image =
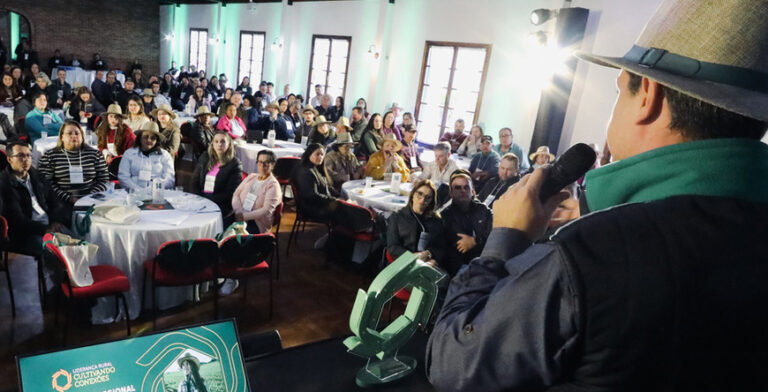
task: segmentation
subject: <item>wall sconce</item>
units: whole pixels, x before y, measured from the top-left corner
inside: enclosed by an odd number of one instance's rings
[[[220,37],[216,36],[218,37],[214,38],[212,37],[208,39],[208,41],[209,45],[218,45],[221,41]]]
[[[279,39],[279,37],[277,38],[275,38],[270,46],[270,49],[273,51],[278,51],[282,50],[283,44],[282,40]]]
[[[377,45],[370,45],[367,53],[372,58],[376,60],[380,57],[380,54],[376,46]]]
[[[176,38],[174,33],[168,33],[164,35],[164,40],[166,41],[170,41]]]

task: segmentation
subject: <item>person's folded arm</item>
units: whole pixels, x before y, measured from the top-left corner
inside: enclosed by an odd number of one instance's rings
[[[561,249],[552,244],[535,245],[519,255],[506,261],[511,256],[530,246],[530,242],[522,232],[509,229],[495,229],[489,238],[483,254],[458,273],[451,283],[442,309],[428,344],[426,363],[429,380],[441,391],[516,390],[542,390],[561,379],[564,364],[569,361],[577,343],[579,318],[576,289]]]

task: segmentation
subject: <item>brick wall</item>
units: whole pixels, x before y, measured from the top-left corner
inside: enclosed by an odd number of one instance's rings
[[[158,0],[1,0],[0,6],[20,14],[27,18],[31,24],[32,49],[38,52],[38,57],[42,67],[46,69],[48,61],[55,49],[59,49],[68,62],[72,53],[76,54],[81,63],[89,64],[94,52],[99,52],[110,68],[126,69],[134,58],[138,58],[145,73],[158,73],[159,66],[160,40],[159,5]],[[16,48],[8,48],[12,51]]]

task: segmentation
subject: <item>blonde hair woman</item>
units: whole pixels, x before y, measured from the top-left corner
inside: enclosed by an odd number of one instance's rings
[[[217,132],[205,153],[201,156],[193,173],[192,178],[191,191],[215,202],[219,207],[224,218],[225,227],[234,221],[232,202],[234,192],[242,181],[242,164],[235,156],[233,141],[229,134],[225,132]]]
[[[107,118],[96,128],[97,142],[97,148],[104,156],[108,165],[114,157],[123,155],[125,151],[133,147],[136,137],[132,129],[124,123],[124,116],[119,105],[111,104],[105,114]]]
[[[135,96],[135,95],[130,97],[126,106],[127,113],[127,117],[125,121],[132,130],[138,130],[143,128],[145,124],[152,120],[145,114],[142,100],[139,96]]]

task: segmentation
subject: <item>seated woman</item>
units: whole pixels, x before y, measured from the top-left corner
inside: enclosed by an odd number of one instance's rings
[[[382,128],[383,124],[383,120],[380,114],[374,113],[370,118],[361,136],[360,144],[355,152],[357,156],[361,156],[366,159],[374,153],[378,151],[379,147],[378,148],[379,143],[383,137]]]
[[[252,234],[268,232],[273,224],[273,213],[282,200],[280,185],[272,173],[276,162],[276,156],[272,150],[260,150],[257,155],[258,173],[249,174],[237,188],[232,199],[232,208],[237,222],[247,222],[247,231]]]
[[[178,153],[181,141],[181,134],[180,129],[174,120],[176,115],[168,104],[164,104],[150,112],[152,113],[150,114],[156,119],[160,133],[164,137],[160,142],[161,148],[162,148],[169,152],[174,159]]]
[[[198,109],[195,116],[196,120],[191,126],[190,137],[195,145],[195,150],[201,153],[207,149],[213,139],[215,132],[216,132],[210,123],[213,114],[207,107],[203,106]]]
[[[142,103],[143,109],[145,113],[150,113],[158,107],[155,103],[155,99],[156,95],[154,93],[151,89],[145,89],[141,97],[142,99]]]
[[[329,152],[324,161],[324,167],[326,172],[331,179],[333,188],[338,192],[341,192],[342,183],[352,180],[360,179],[362,176],[362,170],[363,166],[357,159],[352,151],[352,147],[355,143],[352,139],[350,132],[341,132],[337,139],[332,145],[334,147],[333,151]]]
[[[232,138],[226,132],[217,132],[207,150],[199,159],[192,175],[191,184],[191,191],[215,202],[220,208],[224,221],[225,228],[234,221],[232,202],[234,192],[242,181],[242,164],[236,156]]]
[[[337,198],[339,194],[328,183],[324,174],[323,161],[325,154],[325,149],[323,145],[317,143],[313,143],[308,145],[301,158],[301,163],[294,172],[292,182],[297,188],[296,202],[298,211],[304,216],[317,222],[330,222],[338,208]]]
[[[555,155],[551,154],[548,146],[541,146],[537,148],[537,151],[529,156],[530,160],[533,164],[531,165],[530,170],[526,173],[532,173],[536,169],[544,166],[555,161]]]
[[[215,105],[215,108],[211,108],[213,112],[218,114],[219,117],[223,117],[224,115],[225,104],[231,102],[231,98],[234,92],[233,88],[226,88],[223,95],[218,100]]]
[[[127,105],[127,118],[123,119],[130,129],[135,130],[141,129],[144,125],[146,123],[152,120],[145,114],[141,97],[136,95],[132,95],[129,99]]]
[[[12,74],[6,71],[2,73],[2,79],[0,87],[0,106],[8,107],[12,107],[23,98],[21,86],[16,83]]]
[[[118,177],[121,187],[130,190],[140,190],[149,187],[154,179],[161,180],[165,189],[173,188],[175,181],[175,175],[173,159],[169,153],[161,147],[163,137],[160,133],[157,124],[148,121],[138,132],[133,147],[125,151],[119,165]]]
[[[210,98],[207,93],[205,89],[201,86],[197,86],[195,89],[195,93],[190,99],[191,104],[188,101],[188,106],[192,107],[192,111],[196,111],[202,106],[208,107],[210,110]]]
[[[388,134],[383,137],[379,144],[380,150],[370,156],[365,171],[365,176],[370,176],[377,180],[383,179],[386,173],[401,173],[402,177],[401,182],[407,182],[410,178],[410,171],[403,158],[398,153],[402,147],[401,142],[397,140],[393,134]]]
[[[73,99],[69,109],[69,114],[75,121],[83,124],[87,123],[88,128],[93,129],[95,118],[106,110],[105,109],[102,104],[98,101],[87,87],[79,87]]]
[[[280,108],[278,104],[273,102],[267,105],[265,109],[269,112],[269,116],[263,116],[256,122],[256,129],[260,131],[265,140],[268,136],[269,131],[275,131],[275,136],[276,140],[283,140],[285,141],[293,139],[295,135],[292,130],[289,134],[287,127],[286,122],[279,113]]]
[[[391,111],[387,111],[383,117],[382,135],[386,135],[390,134],[394,135],[397,140],[402,140],[402,134],[401,130],[395,123],[395,114]]]
[[[324,146],[328,146],[336,137],[335,132],[330,128],[331,121],[326,120],[325,116],[319,115],[315,120],[315,126],[310,132],[307,143],[310,144],[315,143],[320,144]]]
[[[241,84],[237,86],[236,91],[242,92],[248,95],[252,95],[253,91],[252,92],[252,88],[250,85],[250,81],[249,77],[245,76],[242,80]]]
[[[97,148],[104,156],[107,164],[111,163],[114,157],[122,155],[135,144],[136,137],[132,129],[123,122],[125,116],[122,113],[120,106],[116,104],[111,104],[106,113],[106,121],[102,121],[95,131],[97,136]]]
[[[106,164],[101,154],[95,149],[84,143],[84,132],[79,123],[68,119],[61,127],[57,146],[44,154],[40,160],[38,167],[40,172],[53,189],[57,197],[66,209],[65,213],[71,215],[72,207],[76,201],[85,196],[106,190],[109,177]]]
[[[225,103],[224,116],[220,117],[217,123],[217,130],[227,132],[232,139],[240,138],[245,136],[246,127],[242,120],[237,115],[237,108],[234,104],[227,102],[229,103]]]
[[[36,77],[35,81],[29,89],[27,89],[26,96],[31,102],[35,95],[40,92],[44,93],[50,102],[55,103],[57,98],[57,95],[54,90],[50,88],[51,81],[47,75],[43,72],[39,72]]]
[[[390,216],[387,227],[387,243],[386,250],[393,259],[400,257],[404,252],[409,251],[417,255],[423,261],[433,260],[439,262],[444,259],[446,247],[444,237],[444,230],[441,218],[435,210],[436,187],[430,180],[421,180],[414,184],[406,206]]]
[[[471,129],[468,137],[466,137],[457,150],[458,155],[464,156],[471,157],[476,153],[480,151],[482,142],[481,143],[481,138],[484,134],[481,126],[477,124],[474,124]]]
[[[39,90],[33,97],[32,101],[34,105],[34,109],[27,113],[24,124],[30,143],[34,143],[36,140],[41,138],[42,132],[46,132],[49,136],[57,136],[64,121],[59,116],[48,109],[48,100],[45,92]]]

